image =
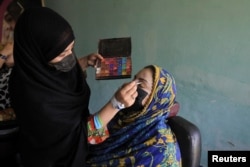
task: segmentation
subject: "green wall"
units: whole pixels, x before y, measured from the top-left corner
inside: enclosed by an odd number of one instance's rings
[[[201,164],[205,167],[207,166],[207,150],[250,150],[250,135],[249,131],[250,123],[250,79],[249,75],[250,51],[250,12],[249,8],[250,4],[249,0],[137,0],[46,0],[45,5],[52,8],[60,13],[72,24],[76,37],[76,51],[79,56],[97,51],[97,46],[98,40],[103,38],[124,37],[130,36],[132,39],[132,47],[133,75],[144,66],[150,64],[157,64],[167,69],[175,76],[178,90],[178,95],[177,99],[181,105],[180,115],[195,123],[200,128],[202,135],[202,157]],[[88,69],[88,82],[92,90],[90,108],[91,112],[95,112],[110,99],[114,92],[122,83],[131,80],[127,79],[102,81],[96,81],[94,77],[95,72],[94,69]]]

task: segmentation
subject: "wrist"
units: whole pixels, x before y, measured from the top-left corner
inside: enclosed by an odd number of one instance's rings
[[[114,95],[110,101],[112,105],[113,108],[120,110],[125,108],[125,105],[117,100],[115,97]]]
[[[83,57],[82,57],[78,60],[81,67],[83,71],[87,71],[86,70],[88,66],[88,60],[87,56]]]

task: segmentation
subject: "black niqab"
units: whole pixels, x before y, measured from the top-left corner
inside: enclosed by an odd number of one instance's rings
[[[20,125],[20,154],[25,167],[51,167],[58,166],[73,167],[84,166],[85,158],[87,149],[86,124],[86,119],[89,114],[88,107],[90,91],[88,86],[83,76],[82,71],[78,63],[74,68],[68,72],[61,72],[50,66],[48,62],[59,55],[74,39],[74,35],[71,27],[65,19],[55,12],[48,8],[42,7],[40,8],[32,8],[25,10],[18,20],[15,28],[14,37],[14,58],[15,64],[10,79],[10,90],[12,105],[16,113],[18,121]]]

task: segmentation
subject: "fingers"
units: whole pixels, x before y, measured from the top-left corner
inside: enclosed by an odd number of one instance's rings
[[[88,55],[88,65],[94,67],[95,67],[98,61],[103,61],[104,59],[100,54],[96,53],[91,53],[93,54]]]
[[[138,88],[134,86],[136,86],[136,82],[135,81],[131,81],[131,82],[123,84],[121,88],[123,89],[123,91],[130,93],[127,91],[129,91],[134,88]]]
[[[131,97],[134,101],[138,95],[138,92],[136,90],[135,92],[131,94]]]
[[[96,59],[99,59],[101,61],[105,60],[104,59],[100,54],[95,54]]]
[[[7,43],[4,47],[1,52],[3,55],[8,56],[12,54],[13,52],[13,43]]]
[[[125,107],[129,107],[130,106],[134,103],[135,99],[138,95],[137,90],[137,85],[135,81],[133,81],[122,85],[122,87],[117,91],[115,95],[117,100],[125,105]]]
[[[104,59],[100,54],[96,53],[92,53],[88,55],[80,58],[78,60],[80,65],[83,70],[84,71],[85,71],[87,67],[91,66],[96,68],[97,63],[101,61],[104,61]]]

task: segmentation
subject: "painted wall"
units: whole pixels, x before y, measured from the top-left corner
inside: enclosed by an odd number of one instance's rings
[[[54,9],[64,16],[72,24],[76,37],[76,51],[79,56],[87,54],[96,51],[98,40],[103,38],[124,37],[130,36],[132,39],[133,75],[144,66],[150,64],[157,64],[167,69],[175,76],[178,90],[178,95],[177,99],[181,105],[180,115],[193,122],[200,128],[202,135],[202,159],[201,164],[205,167],[207,166],[207,150],[250,150],[250,135],[249,131],[250,123],[250,79],[249,74],[250,70],[249,66],[250,60],[250,12],[249,8],[250,4],[250,0],[212,0],[208,1],[202,0],[154,0],[107,0],[103,1],[99,0],[56,0],[50,1],[46,0],[45,5]],[[92,90],[90,109],[94,113],[109,100],[117,88],[124,82],[130,81],[128,79],[101,81],[96,81],[94,77],[95,71],[92,69],[88,69],[88,82]]]

